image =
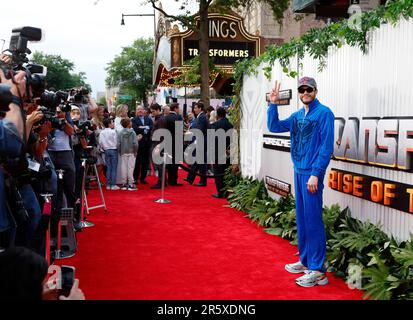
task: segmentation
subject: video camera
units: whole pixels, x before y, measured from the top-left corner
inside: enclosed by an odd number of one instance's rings
[[[37,110],[42,112],[44,116],[41,120],[36,123],[36,125],[42,125],[47,121],[51,121],[52,128],[56,129],[63,130],[66,121],[62,118],[58,118],[56,115],[56,108],[59,106],[62,112],[71,112],[71,106],[68,100],[69,96],[67,92],[63,91],[59,91],[55,92],[46,90],[41,94],[40,98],[36,99],[36,104],[40,106]]]
[[[26,72],[26,86],[27,90],[26,94],[29,100],[40,97],[44,91],[45,87],[45,77],[47,73],[47,69],[44,65],[33,64],[29,63],[28,54],[31,54],[31,50],[27,48],[27,43],[30,41],[40,41],[42,37],[42,29],[31,27],[24,27],[12,29],[12,34],[9,47],[7,51],[11,53],[11,61],[10,65],[0,60],[0,67],[3,71],[7,79],[11,79],[17,71],[22,70]],[[0,110],[8,111],[8,105],[5,109],[1,104]],[[29,95],[29,87],[32,91],[32,96]]]
[[[50,91],[45,90],[41,95],[39,100],[36,101],[36,104],[43,106],[50,110],[55,111],[57,106],[60,106],[60,109],[64,112],[69,112],[71,111],[71,107],[69,101],[68,103],[69,98],[69,94],[68,93],[64,91],[60,91],[60,90],[56,92]]]
[[[83,103],[84,101],[84,96],[88,95],[89,94],[89,90],[87,88],[81,87],[79,88],[73,88],[69,90],[68,89],[69,97],[69,101],[73,102],[74,103]]]
[[[55,112],[49,110],[47,107],[42,106],[37,109],[37,110],[42,112],[44,116],[41,120],[36,123],[36,125],[41,125],[45,123],[46,121],[50,121],[51,123],[52,128],[57,129],[63,131],[66,121],[64,118],[58,118],[55,113]]]
[[[79,122],[78,121],[74,122],[74,123],[80,131],[76,133],[80,136],[86,136],[88,132],[89,131],[93,131],[97,128],[92,123],[90,120],[88,120]]]

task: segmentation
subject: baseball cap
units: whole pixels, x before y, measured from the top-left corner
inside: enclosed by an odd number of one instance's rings
[[[310,77],[303,77],[299,79],[298,84],[298,88],[300,88],[302,86],[307,86],[312,88],[315,89],[317,88],[317,85],[315,79]]]

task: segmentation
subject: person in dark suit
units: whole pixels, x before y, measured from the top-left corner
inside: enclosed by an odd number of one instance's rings
[[[181,143],[183,143],[183,119],[179,112],[179,103],[171,103],[170,106],[170,113],[165,116],[166,128],[170,133],[172,138],[172,146],[165,145],[165,150],[172,158],[172,162],[170,159],[167,163],[168,181],[169,186],[181,186],[182,184],[178,183],[178,160],[180,160],[176,158],[175,150],[183,150],[183,145],[177,145],[177,135],[181,135],[182,137]],[[179,128],[181,128],[182,132],[176,132],[175,127],[177,123]]]
[[[209,122],[205,113],[204,109],[204,105],[202,101],[198,101],[194,106],[194,112],[196,116],[196,120],[192,127],[193,129],[197,129],[201,131],[203,135],[203,140],[204,146],[203,151],[203,163],[199,163],[195,162],[190,168],[186,181],[191,184],[194,182],[197,172],[199,172],[200,176],[200,180],[198,184],[195,184],[195,186],[207,186],[207,179],[206,175],[207,171],[207,131],[209,127]]]
[[[154,121],[152,136],[158,129],[166,129],[166,122],[165,118],[162,114],[162,110],[160,105],[158,103],[154,103],[150,108]],[[163,181],[163,164],[158,164],[154,162],[154,167],[158,174],[158,179],[157,183],[153,186],[151,186],[151,189],[161,189]],[[160,150],[161,142],[162,144],[163,138],[159,141],[152,141],[152,150],[151,154],[158,154],[155,156],[164,157],[163,151]],[[164,185],[166,186],[166,182]]]
[[[138,105],[136,109],[136,116],[132,120],[132,126],[137,136],[140,134],[142,138],[139,142],[138,152],[136,157],[135,166],[133,174],[136,184],[140,181],[140,183],[145,184],[149,183],[144,179],[146,179],[149,163],[150,152],[151,146],[151,134],[153,126],[153,122],[149,116],[145,116],[145,111],[142,105]]]
[[[229,167],[230,163],[230,159],[227,153],[229,150],[231,141],[229,135],[226,139],[226,148],[227,152],[224,154],[219,154],[218,142],[218,138],[216,138],[215,143],[215,152],[214,171],[215,181],[217,193],[212,195],[213,197],[220,198],[225,198],[224,183],[224,176],[225,170]],[[216,111],[217,115],[217,121],[210,126],[215,130],[222,129],[227,133],[229,129],[233,129],[233,126],[226,117],[226,112],[223,107],[219,107]]]

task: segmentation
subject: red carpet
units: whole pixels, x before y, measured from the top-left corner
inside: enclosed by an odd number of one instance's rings
[[[78,233],[78,251],[74,258],[56,261],[60,264],[75,265],[80,286],[88,299],[190,300],[197,299],[241,300],[316,299],[349,300],[362,298],[362,292],[349,289],[344,281],[329,274],[330,284],[324,287],[302,288],[296,285],[294,280],[297,276],[284,271],[284,264],[298,260],[293,254],[298,250],[283,239],[267,234],[241,212],[225,207],[227,201],[210,197],[216,190],[212,179],[208,181],[208,188],[191,186],[186,183],[183,187],[170,187],[166,189],[165,198],[171,200],[171,204],[157,204],[152,201],[160,197],[160,190],[152,190],[148,187],[154,183],[154,177],[148,177],[149,185],[138,185],[139,191],[104,191],[109,213],[104,213],[103,209],[92,210],[89,219],[97,225]],[[98,193],[94,190],[89,192],[88,199],[92,207],[96,202]]]

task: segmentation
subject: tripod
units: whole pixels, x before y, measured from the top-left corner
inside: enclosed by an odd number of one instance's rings
[[[81,193],[82,197],[81,202],[81,219],[80,223],[82,227],[91,227],[95,225],[90,222],[86,221],[85,210],[86,208],[86,214],[89,215],[91,210],[99,208],[104,208],[105,212],[107,212],[107,210],[101,184],[97,167],[95,162],[91,163],[89,160],[84,158],[82,161],[83,174],[82,181],[82,188]],[[102,203],[95,206],[89,207],[89,203],[87,199],[87,193],[85,189],[85,185],[86,179],[87,174],[90,169],[92,169],[93,175],[89,181],[93,181],[96,180],[98,184],[98,188],[100,193],[100,196]]]

